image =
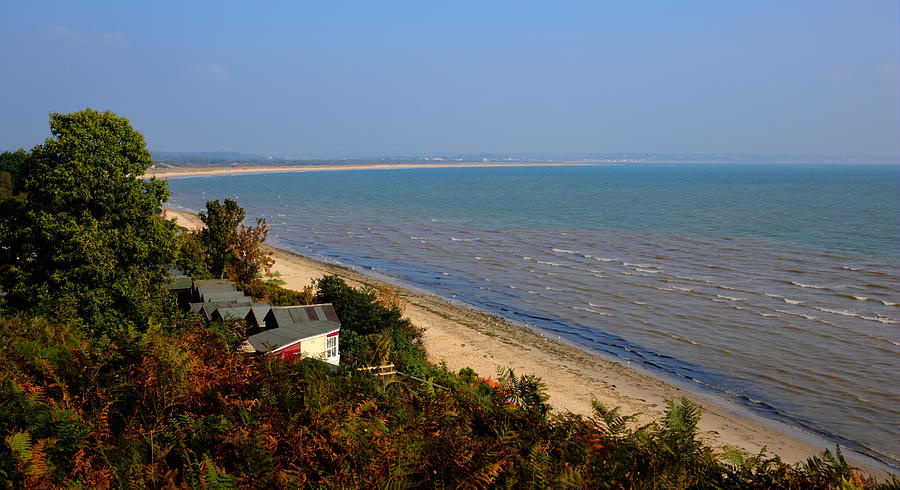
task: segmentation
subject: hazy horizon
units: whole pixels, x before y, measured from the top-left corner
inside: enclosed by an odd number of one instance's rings
[[[634,161],[643,160],[658,162],[676,162],[680,161],[703,162],[777,162],[781,161],[802,162],[839,162],[900,163],[900,155],[862,155],[785,154],[723,153],[666,153],[662,152],[650,153],[633,152],[609,153],[600,152],[572,153],[559,152],[549,153],[544,152],[536,153],[500,152],[481,153],[463,152],[404,154],[374,153],[317,153],[295,154],[263,153],[246,153],[230,151],[174,151],[156,150],[149,148],[155,158],[164,160],[179,157],[194,157],[202,159],[232,160],[237,163],[270,159],[276,161],[331,160],[356,160],[391,161],[414,160],[480,161],[486,159],[490,161],[497,160],[530,161],[576,161],[621,159]]]
[[[12,75],[0,79],[0,87],[7,96],[0,100],[0,150],[29,149],[49,136],[48,113],[107,109],[127,118],[145,136],[149,149],[164,152],[235,152],[264,155],[310,155],[314,158],[479,154],[750,154],[900,157],[900,5],[896,2],[804,2],[785,4],[773,2],[742,4],[658,2],[610,6],[584,2],[549,5],[502,2],[438,5],[404,2],[390,4],[250,5],[235,3],[159,3],[148,6],[102,2],[86,5],[58,2],[6,4],[0,10],[0,60]]]

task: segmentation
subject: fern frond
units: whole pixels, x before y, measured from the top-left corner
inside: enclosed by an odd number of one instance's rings
[[[203,468],[205,469],[204,475],[205,488],[212,489],[230,489],[237,488],[235,478],[228,475],[212,461],[208,454],[204,454]]]
[[[26,463],[31,460],[33,454],[32,451],[32,442],[31,435],[26,431],[18,432],[5,438],[5,441],[12,451],[16,459],[20,463]]]
[[[639,414],[637,413],[623,416],[619,414],[620,407],[609,409],[602,404],[596,397],[592,397],[592,405],[595,415],[603,421],[605,425],[602,429],[610,435],[617,436],[628,434],[628,424],[636,418]]]

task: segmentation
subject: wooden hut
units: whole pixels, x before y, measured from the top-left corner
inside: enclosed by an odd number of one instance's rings
[[[338,364],[340,359],[339,342],[340,321],[331,304],[301,306],[271,307],[265,317],[265,330],[250,336],[247,342],[253,351],[262,353],[269,352],[279,355],[286,359],[298,356],[307,356],[321,359],[331,364]]]

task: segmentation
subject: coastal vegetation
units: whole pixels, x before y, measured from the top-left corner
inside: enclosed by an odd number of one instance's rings
[[[261,247],[266,237],[264,222],[241,228],[244,214],[235,201],[210,202],[203,216],[208,232],[191,233],[158,216],[169,194],[164,181],[140,178],[151,162],[140,134],[115,114],[90,111],[51,116],[51,138],[28,153],[17,153],[0,201],[0,371],[0,484],[4,487],[309,487],[718,488],[900,488],[898,479],[878,482],[852,469],[837,450],[792,467],[771,454],[716,453],[697,439],[701,408],[687,400],[669,401],[666,418],[639,427],[630,416],[595,401],[591,417],[551,412],[541,379],[507,369],[497,374],[497,388],[470,369],[454,372],[428,362],[419,329],[403,316],[403,304],[391,289],[355,289],[336,276],[324,276],[305,292],[287,291],[262,275],[272,263]],[[315,359],[286,360],[242,353],[238,347],[245,337],[241,322],[214,322],[207,327],[199,317],[182,311],[166,288],[172,263],[194,277],[231,275],[253,298],[284,304],[332,303],[341,320],[342,365],[334,371]],[[403,374],[381,379],[359,368],[392,363]]]

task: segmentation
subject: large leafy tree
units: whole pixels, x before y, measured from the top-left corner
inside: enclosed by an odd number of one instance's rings
[[[180,251],[176,263],[183,273],[194,279],[207,279],[211,277],[208,268],[208,259],[206,250],[201,241],[201,231],[195,230],[183,230],[180,236],[182,242]]]
[[[133,129],[128,120],[112,113],[89,109],[71,114],[50,114],[51,137],[31,151],[21,164],[14,189],[26,196],[21,202],[7,201],[0,217],[0,285],[7,290],[10,305],[55,313],[62,311],[74,313],[93,328],[101,330],[114,325],[145,325],[153,307],[151,298],[163,290],[177,247],[175,224],[158,218],[162,203],[169,198],[166,182],[142,177],[152,161],[142,135]]]
[[[233,199],[226,199],[221,204],[218,199],[214,201],[206,201],[206,212],[200,211],[199,216],[206,226],[201,233],[201,241],[207,252],[210,272],[215,278],[223,278],[226,267],[229,263],[233,254],[230,248],[239,225],[243,222],[245,215],[244,210]]]
[[[246,284],[252,282],[260,272],[269,272],[273,264],[272,253],[264,250],[262,246],[268,235],[268,229],[265,219],[258,217],[256,226],[240,226],[240,230],[234,233],[229,249],[232,254],[230,261],[230,275],[235,282]]]

